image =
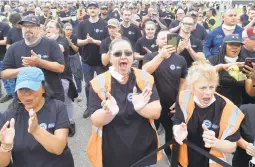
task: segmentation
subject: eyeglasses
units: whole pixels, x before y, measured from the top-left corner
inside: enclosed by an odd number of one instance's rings
[[[189,26],[190,27],[194,26],[194,23],[189,23],[183,22],[181,23],[185,26]]]
[[[128,57],[133,55],[133,51],[129,50],[123,50],[125,51],[118,50],[120,51],[115,51],[113,54],[113,56],[117,57],[121,57],[123,54],[123,52],[125,56]]]
[[[200,17],[204,17],[202,16],[197,16]]]

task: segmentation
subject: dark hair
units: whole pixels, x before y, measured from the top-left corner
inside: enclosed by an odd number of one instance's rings
[[[21,15],[17,13],[14,13],[10,15],[9,20],[12,25],[15,25],[19,23],[22,19]]]
[[[9,109],[13,109],[18,112],[23,110],[24,109],[24,105],[20,102],[18,98],[17,97],[15,98],[14,99],[12,103],[8,108]],[[44,87],[45,92],[42,96],[47,99],[52,99],[54,94],[53,91],[52,91],[47,83],[48,82],[43,81],[42,83],[43,89]]]
[[[216,61],[215,62],[217,63],[212,65],[223,64],[224,62],[224,58],[226,54],[227,50],[226,52],[227,48],[227,43],[224,43],[221,48],[219,52],[218,56],[215,56]],[[242,48],[238,56],[238,60],[242,61],[240,60],[243,58],[241,57],[242,53]]]

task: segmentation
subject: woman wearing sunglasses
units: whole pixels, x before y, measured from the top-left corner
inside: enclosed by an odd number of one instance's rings
[[[147,155],[157,148],[158,144],[157,135],[154,124],[154,119],[158,119],[160,115],[161,107],[159,100],[158,94],[154,85],[154,81],[152,76],[146,72],[131,67],[134,59],[134,55],[131,44],[126,40],[123,39],[113,40],[109,48],[110,62],[113,66],[110,66],[108,71],[98,76],[92,80],[88,105],[88,110],[92,113],[91,118],[93,126],[92,134],[87,147],[87,151],[89,159],[94,166],[113,167],[128,167]],[[143,167],[153,165],[161,158],[159,153],[158,155],[154,155],[137,165]],[[95,149],[97,153],[95,155]]]

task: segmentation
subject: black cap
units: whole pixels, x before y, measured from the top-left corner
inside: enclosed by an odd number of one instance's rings
[[[225,35],[224,42],[225,43],[235,43],[244,44],[242,42],[242,38],[237,34],[231,34],[226,36]]]
[[[87,7],[91,6],[95,6],[95,7],[99,8],[99,4],[97,2],[93,1],[89,2]]]
[[[27,15],[29,16],[25,16],[19,23],[21,25],[25,22],[27,22],[35,24],[39,26],[40,26],[40,21],[38,17],[33,15]]]

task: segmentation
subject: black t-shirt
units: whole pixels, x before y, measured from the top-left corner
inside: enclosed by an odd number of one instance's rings
[[[136,78],[132,69],[128,81],[125,85],[118,83],[113,77],[111,83],[111,90],[110,94],[115,98],[119,107],[119,112],[113,120],[108,124],[103,127],[103,144],[102,148],[103,154],[103,167],[128,167],[136,162],[153,151],[157,148],[157,139],[155,131],[152,128],[148,120],[137,113],[134,109],[132,102],[132,97],[133,87],[136,86],[140,94],[141,91],[136,84]],[[88,107],[89,111],[92,113],[101,108],[101,100],[95,92],[90,88],[90,93]],[[151,165],[156,163],[156,154],[141,163],[139,166],[146,166]],[[152,90],[152,94],[150,100],[152,102],[159,99],[155,85]]]
[[[245,116],[241,124],[240,129],[240,133],[243,139],[250,143],[253,143],[255,134],[254,131],[255,131],[254,126],[255,128],[253,121],[254,123],[255,117],[254,109],[255,105],[253,104],[249,104],[247,105],[242,105],[240,108],[240,109],[244,114]],[[239,147],[237,147],[232,161],[232,165],[235,167],[249,167],[249,161],[253,158],[247,154],[245,150]]]
[[[175,18],[173,13],[171,12],[163,12],[161,18],[165,20],[166,24],[167,27],[169,27],[170,23],[171,25],[172,20],[176,19]]]
[[[249,20],[245,20],[242,22],[242,26],[245,27],[251,22]],[[255,24],[252,25],[254,28]]]
[[[72,43],[76,46],[78,47],[77,40],[77,36],[74,34],[72,34],[70,38]],[[77,53],[79,51],[75,52],[72,47],[70,47],[70,51],[69,55],[73,55]]]
[[[255,58],[255,52],[251,52],[249,51],[244,47],[242,47],[241,52],[242,54],[241,55],[244,61],[245,59],[245,58],[249,57],[250,58]],[[250,103],[255,104],[255,97],[252,97],[247,94],[245,90],[243,92],[243,104],[248,104]]]
[[[148,14],[147,10],[143,10],[139,12],[141,13],[139,15],[142,20],[142,17],[147,15]]]
[[[4,40],[4,37],[7,37],[8,32],[10,29],[9,25],[5,23],[0,22],[0,40]],[[6,52],[6,45],[0,45],[0,61],[2,61]]]
[[[221,96],[215,95],[216,101],[206,108],[201,108],[197,105],[195,103],[195,108],[191,117],[187,125],[188,131],[188,135],[187,139],[199,147],[209,152],[211,150],[207,148],[205,148],[203,139],[202,135],[203,133],[202,124],[205,124],[209,130],[211,130],[215,132],[215,136],[218,137],[219,133],[219,124],[220,122],[223,109],[226,104],[225,100],[220,97]],[[209,167],[209,159],[199,153],[188,147],[188,157],[189,163],[188,167],[197,167],[198,165],[202,167]],[[174,125],[177,125],[183,122],[185,122],[183,113],[180,107],[178,100],[177,100],[175,108],[176,112],[172,118]],[[225,139],[229,141],[234,142],[238,141],[240,138],[240,131],[238,130],[237,132],[230,136]]]
[[[103,40],[107,37],[107,33],[108,31],[106,27],[107,25],[105,21],[100,19],[99,21],[95,23],[91,23],[89,20],[85,20],[80,23],[78,27],[78,32],[77,37],[82,40],[86,39],[88,34],[93,38],[96,40]],[[83,63],[90,64],[88,65],[95,66],[102,66],[101,57],[99,53],[100,46],[99,46],[95,44],[88,44],[84,46],[82,46],[82,55],[81,53]]]
[[[61,11],[59,15],[61,19],[62,18],[69,17],[71,16],[71,12],[70,11],[64,12],[66,11]],[[68,22],[71,22],[69,21],[62,21],[64,24]]]
[[[44,166],[51,167],[74,167],[74,163],[72,155],[70,150],[67,145],[66,147],[61,155],[56,155],[48,152],[32,135],[28,133],[28,128],[29,112],[25,110],[22,105],[18,110],[11,109],[3,113],[0,117],[0,126],[1,128],[4,124],[6,122],[13,118],[15,119],[15,131],[14,146],[12,151],[13,163],[10,167],[40,167]],[[70,127],[70,123],[68,117],[66,108],[63,102],[56,100],[50,99],[46,99],[45,103],[41,110],[37,112],[38,123],[40,127],[48,131],[49,133],[54,134],[54,131],[60,129],[67,129]]]
[[[117,18],[115,19],[120,20],[120,15],[118,11],[108,11],[108,14],[107,14],[110,19],[113,18]]]
[[[207,31],[206,30],[202,25],[198,24],[197,24],[196,29],[194,31],[193,30],[191,34],[195,37],[202,41],[206,39],[205,38],[207,37]]]
[[[179,26],[180,21],[178,20],[173,20],[169,26],[169,29],[175,28],[175,27]]]
[[[139,27],[131,23],[129,27],[127,28],[125,28],[122,24],[121,27],[123,31],[123,36],[127,38],[128,38],[131,43],[132,47],[134,48],[137,41],[142,35]]]
[[[245,88],[245,81],[236,81],[227,71],[223,70],[219,72],[219,85],[216,90],[217,92],[231,100],[235,105],[239,107],[242,103],[242,95],[243,91]],[[210,58],[209,60],[212,65],[218,65],[218,64],[217,60],[216,62],[217,56]],[[238,62],[241,62],[241,60],[238,60]]]
[[[202,52],[203,50],[203,48],[202,41],[192,35],[190,37],[191,48],[196,52]],[[187,50],[188,49],[184,49],[184,51],[179,54],[182,55],[186,60],[188,69],[191,66],[194,61],[193,59]],[[176,39],[180,40],[181,38],[178,34],[178,38]]]
[[[177,54],[173,54],[162,62],[153,74],[155,81],[156,87],[158,91],[161,102],[171,105],[174,103],[178,94],[180,82],[181,77],[183,80],[186,76],[187,72],[187,65],[185,59],[181,56]],[[158,52],[153,52],[155,53],[146,54],[144,60],[145,63],[152,60],[154,57],[158,55]]]
[[[56,41],[58,42],[58,44],[62,45],[64,49],[63,55],[64,53],[65,67],[64,71],[61,75],[61,78],[64,79],[72,79],[72,73],[70,67],[69,57],[70,53],[70,47],[68,42],[66,38],[59,36]]]
[[[155,39],[147,39],[147,38],[143,36],[144,37],[139,38],[137,42],[136,43],[135,48],[135,52],[139,53],[141,55],[146,55],[147,53],[145,49],[144,48],[144,47],[148,48],[151,52],[156,52],[158,49],[158,47],[156,43],[156,37],[153,38]]]
[[[3,62],[2,66],[3,70],[8,69],[14,69],[18,68],[23,67],[22,62],[22,56],[26,57],[30,57],[31,55],[31,50],[33,50],[41,59],[46,60],[52,62],[57,62],[64,65],[65,64],[64,57],[57,42],[53,40],[46,38],[42,38],[40,42],[35,46],[31,47],[27,46],[24,40],[22,40],[11,45],[7,51],[5,56]],[[44,69],[42,69],[44,73],[46,82],[48,83],[50,87],[54,94],[54,97],[59,100],[64,101],[64,92],[59,73],[54,72]]]
[[[22,40],[23,39],[22,30],[19,28],[14,27],[10,29],[7,35],[7,44],[10,45],[14,43]]]
[[[45,24],[46,19],[45,16],[41,16],[39,17],[40,23],[41,24],[43,24],[41,25]]]

